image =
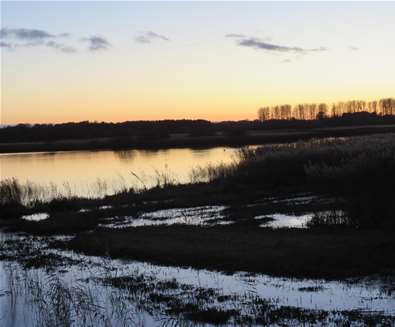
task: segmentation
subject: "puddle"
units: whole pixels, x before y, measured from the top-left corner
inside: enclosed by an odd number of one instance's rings
[[[313,212],[308,214],[298,216],[289,214],[274,214],[258,216],[255,217],[256,220],[260,220],[267,219],[265,223],[260,224],[259,227],[283,228],[307,228],[307,224],[314,216]]]
[[[202,207],[166,209],[149,212],[144,213],[137,217],[131,216],[106,218],[106,222],[99,225],[100,227],[111,228],[121,228],[147,226],[170,225],[181,224],[199,226],[222,225],[234,223],[230,221],[224,221],[224,216],[222,213],[226,206],[200,206]]]
[[[111,209],[114,207],[110,205],[101,205],[103,206],[99,206],[98,209],[101,210],[106,210]]]
[[[206,308],[214,304],[223,309],[236,309],[245,314],[253,314],[256,307],[255,299],[260,298],[276,308],[289,307],[310,310],[338,311],[353,310],[366,314],[379,313],[388,317],[394,317],[391,321],[395,323],[395,303],[394,277],[386,279],[382,278],[349,279],[344,281],[333,281],[281,278],[262,275],[253,275],[241,272],[231,275],[211,271],[186,268],[158,266],[149,263],[109,259],[100,257],[90,257],[70,252],[45,249],[46,239],[26,237],[21,241],[41,250],[45,254],[55,254],[64,258],[64,266],[57,267],[56,272],[48,272],[44,269],[22,269],[18,263],[0,261],[0,326],[45,326],[45,319],[53,319],[55,314],[62,314],[61,318],[73,320],[72,326],[81,326],[88,322],[92,325],[131,326],[155,326],[162,325],[172,319],[163,309],[163,302],[152,302],[152,293],[162,297],[177,296],[182,297],[186,295],[196,300],[197,295],[191,296],[191,291],[208,294]],[[116,280],[120,278],[131,279],[148,283],[144,292],[132,293],[97,281],[110,278]],[[221,295],[222,302],[211,303],[211,291]],[[167,285],[167,289],[160,292],[149,288],[153,285]],[[0,234],[0,239],[19,239],[15,236]],[[60,298],[55,295],[62,291],[66,295]],[[57,325],[57,321],[49,320],[48,325]],[[153,303],[152,308],[146,309],[147,302]],[[299,325],[288,320],[287,325]],[[343,315],[335,313],[341,321]]]
[[[26,215],[22,216],[21,218],[27,221],[32,221],[36,222],[45,220],[49,218],[49,214],[45,213],[34,213],[36,214]]]
[[[103,205],[98,207],[97,206],[97,210],[106,210],[111,209],[114,207],[110,205]],[[83,208],[77,211],[80,213],[92,212],[95,209],[85,208]]]
[[[276,214],[262,215],[254,217],[254,219],[259,220],[265,220],[265,222],[259,225],[259,227],[284,228],[308,228],[308,223],[317,218],[323,221],[331,222],[333,224],[340,224],[346,222],[346,216],[342,210],[337,210],[333,211],[322,211],[314,213],[309,213],[301,215],[283,214]]]

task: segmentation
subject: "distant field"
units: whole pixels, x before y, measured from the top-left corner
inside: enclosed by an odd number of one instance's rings
[[[0,153],[27,152],[50,151],[88,150],[103,149],[154,149],[183,147],[198,148],[206,148],[216,146],[239,146],[255,144],[261,144],[291,142],[313,138],[334,137],[343,137],[395,132],[395,124],[388,124],[384,125],[364,125],[344,127],[335,127],[307,128],[303,129],[297,128],[261,130],[249,130],[242,133],[231,135],[219,132],[212,135],[204,136],[194,136],[187,133],[174,133],[164,138],[133,140],[108,137],[76,139],[65,139],[48,142],[4,142],[0,143]]]

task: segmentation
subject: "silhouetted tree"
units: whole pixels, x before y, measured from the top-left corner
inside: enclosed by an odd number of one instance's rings
[[[308,120],[320,119],[324,117],[339,117],[346,113],[349,114],[364,112],[374,113],[380,115],[395,115],[395,99],[391,98],[387,98],[376,101],[367,102],[362,100],[352,100],[345,102],[341,102],[333,103],[330,107],[330,111],[328,110],[329,106],[325,103],[315,104],[316,103],[304,104],[296,104],[293,108],[289,105],[278,105],[270,107],[263,107],[258,110],[258,118],[260,121],[273,120],[287,120],[291,119]]]

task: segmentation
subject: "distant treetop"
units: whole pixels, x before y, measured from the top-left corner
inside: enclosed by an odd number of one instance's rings
[[[395,115],[395,98],[386,98],[378,101],[371,101],[353,100],[345,102],[339,102],[329,105],[325,103],[299,104],[293,107],[289,104],[263,107],[258,110],[258,119],[262,121],[269,120],[287,120],[291,119],[306,120],[322,119],[328,117],[339,117],[345,114],[350,114],[362,112],[372,113],[383,116],[390,115]]]

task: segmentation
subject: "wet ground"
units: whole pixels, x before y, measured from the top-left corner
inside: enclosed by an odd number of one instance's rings
[[[206,325],[231,324],[276,325],[283,323],[293,326],[301,324],[323,326],[348,321],[357,326],[362,326],[369,322],[387,325],[395,324],[395,277],[376,276],[338,281],[281,278],[242,272],[230,275],[212,271],[160,266],[142,262],[114,260],[107,258],[86,256],[67,251],[60,251],[50,247],[51,242],[71,237],[54,236],[49,238],[1,233],[0,238],[1,242],[0,261],[0,326],[47,326],[62,325],[83,326],[87,325],[112,326],[155,326],[199,324]]]

